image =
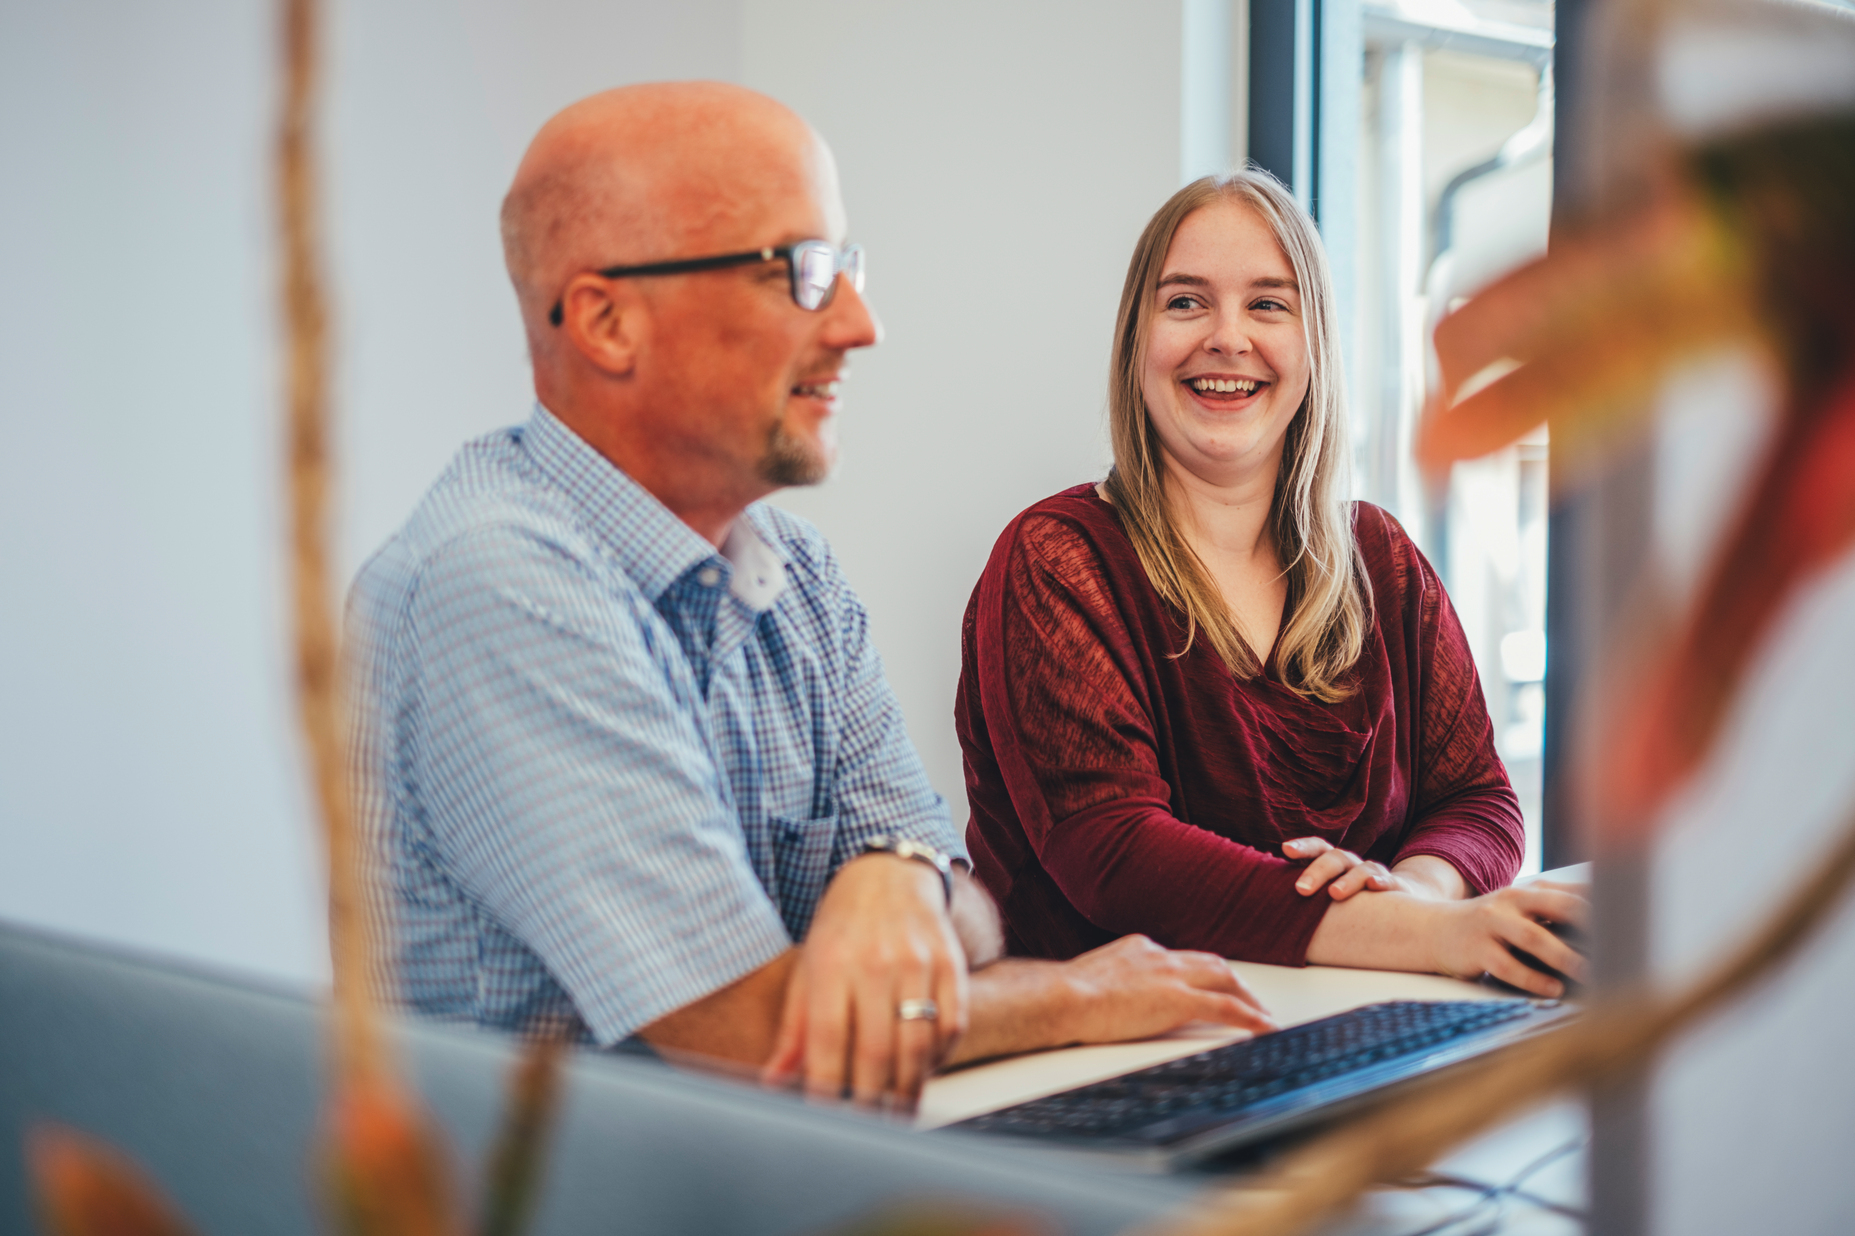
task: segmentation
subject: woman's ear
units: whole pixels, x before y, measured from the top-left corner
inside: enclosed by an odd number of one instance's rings
[[[560,331],[592,365],[611,376],[626,376],[634,371],[645,328],[646,307],[624,282],[605,279],[590,271],[574,276],[562,293]]]

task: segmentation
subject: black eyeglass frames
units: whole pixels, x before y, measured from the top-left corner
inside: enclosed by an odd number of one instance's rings
[[[862,246],[853,243],[840,250],[824,240],[804,240],[793,244],[717,256],[669,261],[635,266],[613,266],[596,271],[601,277],[611,278],[679,274],[780,260],[789,263],[791,297],[800,308],[810,311],[822,310],[831,301],[841,272],[858,292],[862,292],[866,268]],[[563,323],[564,304],[557,299],[549,314],[550,324],[557,327]]]

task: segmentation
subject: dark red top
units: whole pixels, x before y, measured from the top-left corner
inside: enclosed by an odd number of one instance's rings
[[[1034,505],[1003,531],[966,611],[956,716],[972,813],[967,833],[977,875],[1002,907],[1010,953],[1065,959],[1133,931],[1172,947],[1203,949],[1236,959],[1299,965],[1330,898],[1299,896],[1292,885],[1302,866],[1281,858],[1281,842],[1310,834],[1388,865],[1419,853],[1443,857],[1478,894],[1510,883],[1523,858],[1523,829],[1517,801],[1494,747],[1491,723],[1462,628],[1432,568],[1392,517],[1369,503],[1355,506],[1355,528],[1372,588],[1372,618],[1349,698],[1331,705],[1301,697],[1267,676],[1238,680],[1201,636],[1183,657],[1184,616],[1158,597],[1111,507],[1083,484]]]

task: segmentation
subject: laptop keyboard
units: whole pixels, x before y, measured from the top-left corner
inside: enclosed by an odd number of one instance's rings
[[[1228,1118],[1253,1105],[1365,1069],[1381,1075],[1401,1058],[1419,1057],[1504,1028],[1539,1011],[1534,1001],[1518,999],[1485,1001],[1403,1001],[1374,1004],[972,1118],[949,1127],[1022,1137],[1156,1142],[1206,1126],[1206,1117]]]

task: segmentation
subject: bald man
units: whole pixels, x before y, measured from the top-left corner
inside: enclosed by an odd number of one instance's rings
[[[997,918],[910,743],[868,634],[866,615],[818,532],[760,499],[825,477],[836,457],[833,425],[850,352],[878,342],[828,148],[800,118],[770,99],[730,85],[683,83],[624,88],[586,99],[548,121],[525,154],[503,208],[504,246],[532,357],[537,405],[527,423],[468,444],[404,527],[363,569],[350,597],[357,763],[365,820],[383,861],[397,994],[415,1011],[509,1030],[561,1016],[597,1045],[638,1039],[670,1053],[754,1068],[775,1084],[798,1077],[813,1096],[910,1103],[938,1064],[1060,1044],[1148,1036],[1198,1018],[1261,1029],[1268,1019],[1220,960],[1129,938],[1067,963],[999,959]]]

